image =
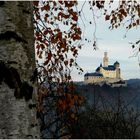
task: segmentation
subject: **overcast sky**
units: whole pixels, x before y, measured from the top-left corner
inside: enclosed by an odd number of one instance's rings
[[[109,25],[109,23],[104,21],[104,20],[101,16],[100,18],[96,18],[96,26],[97,24],[96,31],[96,37],[98,38],[97,43],[98,49],[95,51],[92,46],[92,42],[88,43],[84,42],[84,44],[83,48],[79,51],[79,55],[77,60],[80,66],[83,68],[84,72],[82,75],[78,75],[78,71],[73,71],[72,75],[74,81],[80,81],[84,80],[84,74],[87,72],[94,72],[97,67],[99,66],[102,61],[105,50],[106,51],[108,52],[109,62],[109,64],[113,64],[117,60],[120,64],[121,71],[121,75],[123,79],[140,78],[140,69],[137,57],[129,57],[133,55],[133,51],[129,42],[133,42],[137,41],[140,37],[139,35],[140,33],[140,27],[128,31],[127,36],[128,37],[124,38],[126,31],[123,27],[114,30],[110,30],[108,29]],[[90,23],[86,21],[93,21],[92,16],[92,15],[89,11],[87,5],[85,5],[83,10],[86,20],[84,20],[86,26],[84,35],[91,41],[93,37],[93,33],[95,29],[93,24],[88,24]],[[81,0],[81,6],[83,2]],[[81,26],[83,26],[82,23],[81,21]],[[98,13],[94,13],[97,14],[98,16]]]

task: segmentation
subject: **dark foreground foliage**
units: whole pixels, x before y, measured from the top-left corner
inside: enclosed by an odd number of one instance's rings
[[[139,111],[131,107],[130,104],[126,104],[123,100],[120,93],[118,91],[118,96],[115,103],[109,106],[107,102],[101,97],[101,101],[99,98],[98,103],[91,105],[93,106],[85,105],[85,110],[78,114],[78,118],[76,123],[72,125],[71,126],[71,138],[89,139],[93,138],[100,139],[114,139],[112,138],[119,139],[117,138],[124,139],[128,139],[137,138],[139,137],[140,115]]]
[[[70,138],[84,138],[88,139],[95,138],[99,139],[104,138],[104,139],[109,138],[137,138],[136,130],[137,130],[139,125],[138,120],[139,115],[137,114],[134,115],[133,112],[130,116],[126,117],[123,112],[107,111],[103,111],[95,110],[92,108],[89,109],[89,110],[83,113],[79,114],[79,118],[76,124],[72,125],[71,128],[72,137]]]
[[[80,98],[80,93],[75,91],[72,95],[72,93],[67,93],[64,97],[62,96],[46,96],[45,101],[44,112],[41,116],[42,120],[42,125],[41,129],[42,133],[42,138],[72,138],[85,139],[98,138],[96,139],[102,138],[106,139],[111,138],[111,139],[116,138],[126,139],[127,138],[139,138],[140,114],[138,110],[134,109],[128,104],[125,103],[120,95],[123,94],[118,91],[117,89],[117,96],[115,96],[115,102],[112,104],[108,104],[108,102],[104,99],[105,98],[100,96],[97,101],[97,99],[96,95],[94,100],[93,98],[93,105],[89,105],[87,100],[86,102],[86,99],[81,105],[77,104],[77,101],[80,102]],[[96,94],[94,89],[92,94]],[[77,100],[73,100],[71,99],[76,99]]]

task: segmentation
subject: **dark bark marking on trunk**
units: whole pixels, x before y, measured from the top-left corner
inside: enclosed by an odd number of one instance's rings
[[[26,40],[25,40],[17,34],[15,32],[11,31],[6,31],[5,33],[1,33],[0,36],[0,40],[9,40],[13,38],[14,39],[18,42],[28,43],[27,42]]]
[[[4,5],[6,3],[4,1],[0,1],[0,7]]]
[[[8,88],[15,89],[14,95],[16,98],[20,98],[19,99],[24,97],[27,102],[28,100],[32,99],[33,87],[26,82],[27,81],[22,82],[19,74],[17,70],[9,65],[10,64],[3,62],[1,59],[0,64],[0,85],[3,81],[4,82],[10,87]]]

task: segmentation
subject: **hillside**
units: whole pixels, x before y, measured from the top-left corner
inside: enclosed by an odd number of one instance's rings
[[[127,80],[127,82],[128,86],[135,87],[140,87],[140,79],[129,79],[131,80]]]
[[[81,82],[77,83],[76,82],[77,87],[76,91],[80,94],[84,96],[87,100],[87,102],[91,105],[93,105],[95,101],[97,105],[98,103],[96,102],[101,102],[101,100],[108,104],[109,105],[115,105],[116,101],[117,103],[118,96],[120,96],[122,102],[126,103],[124,104],[130,104],[128,105],[140,108],[140,79],[131,79],[127,81],[128,83],[127,87],[118,87],[114,88],[107,85],[106,84],[101,87],[100,86],[91,84],[87,85],[82,84]]]

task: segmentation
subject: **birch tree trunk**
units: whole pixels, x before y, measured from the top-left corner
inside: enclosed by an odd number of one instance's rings
[[[0,4],[0,139],[7,138],[16,138],[14,139],[23,138],[40,138],[39,127],[36,117],[35,99],[36,97],[35,90],[35,86],[29,81],[32,75],[35,68],[34,39],[33,28],[32,17],[33,19],[32,10],[32,3],[28,1],[28,2],[17,1],[11,2],[1,1]],[[32,95],[32,99],[28,100]],[[31,94],[33,88],[33,94]],[[29,98],[28,95],[26,95],[29,94]]]

